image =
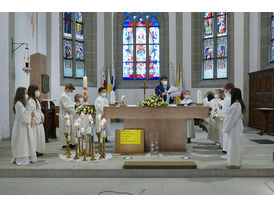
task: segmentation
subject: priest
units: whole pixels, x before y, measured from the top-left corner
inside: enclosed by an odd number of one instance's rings
[[[109,102],[106,96],[106,89],[104,87],[100,87],[98,90],[98,96],[95,101],[96,117],[96,132],[99,132],[101,126],[99,121],[103,119],[103,115],[104,107],[105,107],[109,106]],[[111,136],[110,125],[110,121],[108,118],[106,128],[106,142],[109,143],[110,143],[110,140],[107,138]]]
[[[72,83],[65,85],[65,89],[62,93],[59,100],[59,109],[60,107],[59,116],[59,120],[60,138],[60,143],[62,147],[62,148],[66,148],[66,138],[64,134],[65,130],[65,116],[66,114],[70,115],[71,121],[72,122],[73,122],[73,118],[75,107],[75,106],[70,97],[75,89],[75,88]],[[74,138],[71,138],[72,142],[72,143],[70,146],[70,148],[74,148]],[[71,130],[72,132],[72,127]]]

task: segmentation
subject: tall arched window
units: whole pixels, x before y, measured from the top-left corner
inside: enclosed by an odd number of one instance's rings
[[[64,12],[63,15],[63,53],[64,77],[67,78],[83,78],[85,71],[84,47],[84,29],[83,12],[74,12],[76,13],[68,12]]]
[[[202,14],[203,22],[202,26],[203,52],[202,75],[202,79],[220,79],[228,77],[228,56],[227,51],[228,45],[227,16],[227,12],[205,12]]]
[[[160,30],[156,12],[152,12],[148,13],[144,12],[125,12],[124,17],[124,21],[122,34],[123,52],[123,79],[127,79],[131,80],[136,79],[159,79],[160,75]]]
[[[270,56],[269,54],[270,58],[270,63],[273,63],[274,61],[274,12],[271,12],[270,15],[270,32],[271,30],[270,37]]]

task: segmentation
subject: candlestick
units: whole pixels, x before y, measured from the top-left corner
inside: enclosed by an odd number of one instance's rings
[[[69,135],[66,131],[64,134],[67,140],[67,144],[66,147],[67,145],[66,149],[66,153],[65,154],[67,158],[71,158],[70,149],[70,140],[68,139],[68,135]]]
[[[76,142],[75,146],[76,152],[74,159],[75,160],[79,159],[78,152],[78,147],[77,140],[74,142]]]
[[[82,156],[81,145],[81,138],[79,135],[78,140],[78,147],[79,149],[78,154],[80,158]]]

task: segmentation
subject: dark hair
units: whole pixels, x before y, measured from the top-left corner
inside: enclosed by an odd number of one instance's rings
[[[207,97],[209,102],[213,99],[215,98],[214,93],[211,91],[210,90],[207,94]]]
[[[67,89],[75,90],[75,88],[73,84],[70,83],[66,85],[65,88],[65,89],[69,88]]]
[[[235,88],[235,85],[233,83],[229,83],[225,85],[224,89],[228,89],[227,90]]]
[[[241,104],[242,109],[242,113],[245,113],[246,111],[246,107],[242,99],[242,97],[241,90],[238,88],[233,88],[231,91],[231,105],[237,101]]]
[[[39,87],[36,85],[33,84],[29,86],[28,89],[28,94],[29,98],[28,99],[32,98],[35,102],[36,104],[36,108],[38,108],[38,101],[40,101],[36,98],[35,93],[38,89],[39,91]]]
[[[186,90],[185,93],[188,93],[186,92],[190,93],[190,90]]]
[[[19,87],[18,89],[17,87],[16,93],[14,98],[14,102],[13,107],[14,114],[16,114],[15,106],[18,101],[20,101],[24,106],[25,108],[26,104],[25,94],[26,88],[24,87]]]
[[[166,76],[161,76],[161,77],[159,81],[161,86],[163,86],[161,81],[164,80],[168,80],[168,77]]]
[[[103,87],[101,87],[98,89],[98,93],[100,93],[104,90],[107,90]]]

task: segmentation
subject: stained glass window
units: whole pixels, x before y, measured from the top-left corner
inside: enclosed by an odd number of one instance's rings
[[[203,54],[202,75],[202,79],[219,79],[228,77],[228,70],[227,72],[228,64],[227,66],[228,58],[227,50],[228,46],[227,20],[228,13],[224,12],[204,12],[202,16],[203,18],[203,36],[202,34],[203,42]]]
[[[270,32],[271,30],[270,39],[270,62],[274,62],[274,12],[271,12],[270,15],[270,22],[271,28]]]
[[[82,78],[85,74],[85,63],[84,32],[84,19],[83,21],[84,13],[82,12],[64,12],[63,15],[63,47],[64,69],[64,77],[75,78]]]
[[[123,44],[122,48],[123,52],[123,79],[159,79],[160,75],[160,35],[159,24],[157,18],[157,13],[155,12],[145,13],[147,12],[125,12],[125,18],[123,26]]]

